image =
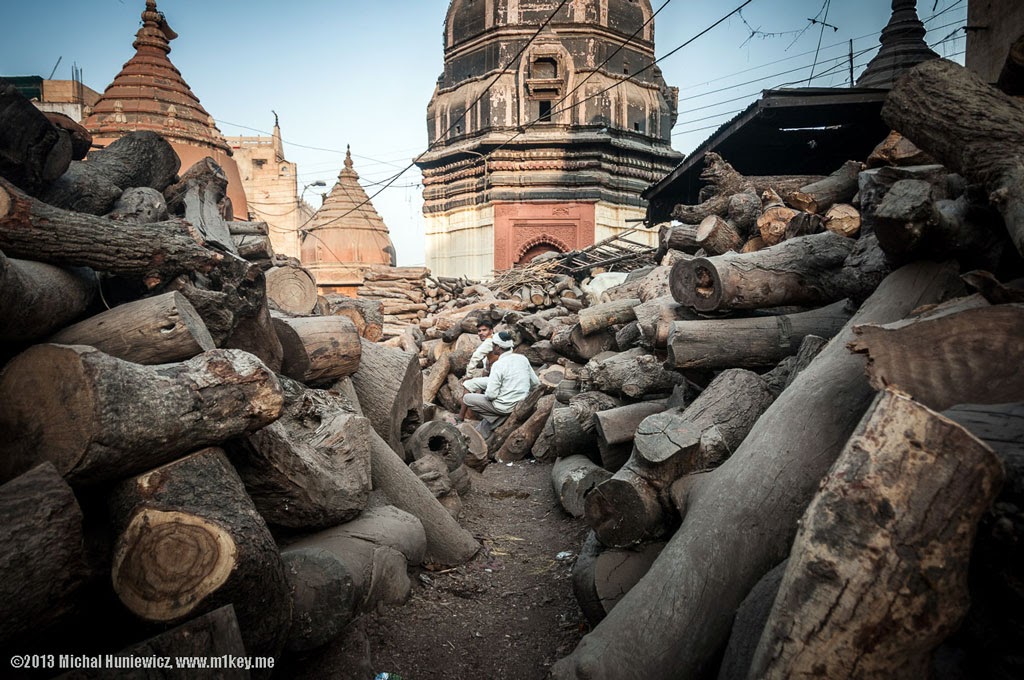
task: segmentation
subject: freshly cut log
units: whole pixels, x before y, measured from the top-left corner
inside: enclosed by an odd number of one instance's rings
[[[905,137],[895,131],[891,131],[887,137],[875,148],[869,156],[866,163],[868,168],[875,168],[881,166],[915,166],[935,164],[935,159],[923,152]]]
[[[824,226],[827,230],[842,236],[851,237],[855,236],[860,232],[861,224],[861,217],[860,213],[854,206],[843,203],[833,205],[825,214],[824,221]]]
[[[136,187],[147,187],[161,192],[175,180],[180,166],[180,160],[173,148],[161,135],[148,131],[130,133],[116,140],[105,149],[91,152],[86,161],[73,161],[65,172],[40,195],[41,200],[55,207],[93,215],[102,215],[109,212],[123,191]]]
[[[933,650],[957,628],[970,603],[966,579],[977,524],[997,494],[1004,477],[1003,465],[990,448],[958,425],[889,388],[880,397],[862,429],[849,441],[802,519],[781,586],[752,665],[751,677],[778,679],[815,675],[833,678],[928,677]]]
[[[596,626],[628,591],[641,579],[664,547],[665,542],[649,542],[632,549],[615,549],[602,546],[591,531],[586,539],[573,567],[572,576],[574,595],[590,626]]]
[[[606,329],[610,326],[617,324],[627,323],[635,319],[634,307],[641,304],[641,300],[634,298],[626,298],[592,306],[580,311],[578,317],[578,323],[580,330],[585,337]]]
[[[277,316],[272,321],[283,349],[282,373],[300,382],[323,383],[351,375],[360,367],[362,348],[360,337],[353,323],[343,316],[300,317],[292,318]]]
[[[284,410],[280,419],[257,431],[240,438],[229,450],[231,458],[257,509],[269,524],[296,529],[321,529],[352,520],[366,506],[371,489],[369,442],[370,423],[367,419],[351,413],[346,399],[327,391],[308,389],[298,382],[280,378],[285,397]]]
[[[864,253],[878,246],[869,239],[856,241],[829,232],[792,239],[758,252],[742,254],[731,253],[711,258],[698,258],[677,263],[672,271],[672,295],[678,302],[704,312],[729,309],[756,309],[775,306],[828,304],[844,298],[858,299],[874,288],[885,271],[884,260],[868,261],[862,266],[843,266],[857,249]]]
[[[1000,92],[963,67],[943,58],[922,63],[909,71],[890,92],[882,111],[882,117],[891,126],[948,167],[973,182],[984,185],[1003,218],[1009,233],[1019,252],[1024,253],[1024,192],[1022,188],[1022,149],[1024,145],[1024,104]]]
[[[521,460],[529,454],[548,419],[555,401],[555,397],[552,393],[539,398],[530,417],[512,432],[495,454],[495,461],[500,462],[509,462]]]
[[[584,455],[578,454],[560,458],[554,462],[551,474],[553,489],[563,508],[571,515],[575,517],[582,517],[584,513],[584,499],[596,486],[611,477],[612,473],[597,465]]]
[[[0,478],[9,479],[45,460],[52,461],[60,473],[73,485],[119,479],[155,467],[189,451],[264,427],[279,417],[283,406],[282,390],[275,376],[254,356],[235,350],[212,350],[183,363],[146,367],[118,359],[90,347],[47,344],[34,346],[13,359],[0,374],[0,401],[6,405],[0,412],[0,430],[9,434],[0,441]]]
[[[383,318],[382,305],[379,301],[356,298],[350,298],[340,295],[326,295],[327,307],[325,314],[346,316],[351,319],[362,337],[372,342],[380,340],[382,336],[383,326]]]
[[[188,359],[216,347],[213,339],[195,309],[181,293],[172,292],[120,305],[68,327],[49,338],[49,342],[70,345],[88,345],[119,359],[145,365],[170,363]]]
[[[418,460],[427,456],[438,456],[444,461],[448,471],[454,471],[465,462],[468,451],[468,445],[464,435],[452,424],[442,421],[428,421],[419,426],[405,442],[405,461]]]
[[[474,556],[480,547],[474,538],[458,524],[396,453],[382,438],[371,432],[371,438],[372,481],[375,490],[380,490],[394,506],[416,517],[422,524],[427,543],[424,561],[445,565],[456,565],[463,564]]]
[[[141,276],[147,287],[152,288],[183,272],[208,272],[224,261],[224,255],[201,246],[188,224],[174,221],[141,225],[126,224],[95,216],[62,210],[32,199],[0,177],[0,249],[9,257],[29,259],[58,265],[87,266],[97,270],[129,276]]]
[[[291,623],[285,648],[288,652],[305,652],[321,647],[337,637],[356,615],[357,591],[352,574],[345,562],[323,547],[310,546],[306,547],[290,547],[280,551],[290,588],[292,603]]]
[[[517,404],[501,424],[496,427],[487,439],[488,449],[495,454],[501,449],[509,436],[531,416],[540,398],[549,392],[549,388],[543,384],[535,388],[521,401]]]
[[[179,181],[165,189],[164,193],[170,213],[182,217],[199,231],[205,242],[216,244],[233,253],[240,254],[223,215],[223,204],[226,198],[228,179],[223,169],[210,157],[205,157],[193,165],[182,174]]]
[[[117,535],[113,553],[112,582],[120,601],[138,617],[149,622],[169,623],[190,618],[230,603],[234,605],[245,646],[251,655],[278,656],[285,642],[291,617],[291,597],[280,554],[266,525],[251,502],[238,475],[220,449],[208,448],[119,484],[109,496],[112,523]]]
[[[267,296],[278,309],[289,314],[299,316],[311,314],[317,302],[317,288],[315,280],[311,274],[305,268],[294,266],[277,266],[266,271],[266,288]]]
[[[434,401],[440,388],[446,383],[450,370],[450,349],[440,356],[423,374],[422,402],[426,404]]]
[[[919,262],[892,273],[879,287],[845,329],[765,412],[736,451],[722,466],[707,474],[693,487],[683,522],[647,574],[569,656],[556,663],[551,672],[553,679],[642,677],[655,680],[696,676],[711,665],[726,641],[736,607],[761,577],[784,557],[794,537],[799,518],[875,394],[863,374],[863,361],[846,350],[854,324],[891,322],[922,305],[937,302],[958,285],[950,266]],[[638,620],[649,621],[640,631],[635,624]]]
[[[38,340],[63,327],[81,316],[87,311],[97,293],[97,279],[94,273],[85,269],[67,269],[33,261],[8,258],[0,251],[0,342],[17,342]]]
[[[925,405],[941,411],[957,403],[1002,403],[1024,401],[1024,345],[1019,341],[1024,335],[1024,304],[1003,304],[929,314],[917,320],[902,321],[884,325],[866,325],[855,328],[856,339],[851,346],[852,350],[868,355],[867,371],[871,384],[877,389],[890,386],[903,390]]]
[[[598,457],[596,428],[593,418],[595,413],[620,406],[621,402],[618,398],[596,391],[587,391],[579,394],[570,399],[569,408],[555,409],[551,413],[552,435],[551,446],[554,454],[559,457],[565,457],[581,453],[596,461]]]
[[[768,205],[757,220],[756,225],[761,237],[768,246],[773,246],[783,241],[788,224],[799,212],[783,205],[773,191],[772,195],[777,203]]]
[[[360,407],[377,432],[400,457],[405,457],[403,439],[412,433],[422,422],[422,376],[416,355],[387,347],[361,339],[361,356],[358,370],[351,375],[351,380],[358,396]]]
[[[585,386],[589,389],[636,399],[648,395],[670,393],[675,386],[684,383],[684,377],[676,371],[663,368],[663,362],[645,349],[635,348],[614,355],[604,360],[595,359],[587,364]]]
[[[52,124],[45,114],[38,109],[11,84],[3,80],[0,84],[0,175],[31,194],[36,194],[66,171],[72,159],[73,148],[70,135]]]
[[[538,371],[538,375],[541,385],[545,386],[548,390],[552,392],[557,389],[565,378],[565,371],[564,367],[557,365],[542,368]]]
[[[743,239],[736,229],[724,219],[717,215],[710,215],[701,222],[697,229],[695,241],[698,247],[703,249],[709,255],[717,255],[737,250],[743,245]]]
[[[672,323],[668,341],[667,364],[680,369],[709,368],[761,368],[774,365],[786,357],[796,353],[805,337],[809,335],[831,338],[840,331],[853,314],[853,307],[846,301],[841,301],[820,309],[794,314],[735,319],[692,321],[680,321]]]
[[[858,188],[858,176],[864,166],[858,161],[847,161],[837,170],[823,180],[803,187],[798,191],[789,195],[788,200],[789,205],[800,211],[822,215],[833,205],[840,203],[849,203],[857,192]]]
[[[75,592],[88,580],[90,573],[83,530],[83,515],[73,492],[50,462],[45,462],[0,486],[0,573],[4,574],[0,591],[0,644],[6,645],[15,640],[24,640],[59,619],[71,609]]]

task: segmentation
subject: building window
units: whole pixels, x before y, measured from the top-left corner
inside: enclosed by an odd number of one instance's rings
[[[288,175],[289,173],[289,168],[286,166],[281,166],[280,171],[281,175]]]
[[[252,164],[254,169],[257,170],[262,169],[266,164],[266,159],[252,159]]]
[[[540,58],[533,62],[531,70],[531,75],[532,79],[544,80],[545,79],[554,79],[558,78],[558,73],[557,62],[551,58]]]
[[[541,100],[539,103],[539,114],[538,118],[540,122],[551,122],[552,106],[552,102],[548,100]]]

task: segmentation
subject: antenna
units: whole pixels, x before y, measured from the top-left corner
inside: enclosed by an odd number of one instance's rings
[[[57,69],[62,59],[62,56],[60,56],[55,64],[51,73],[47,79],[47,80],[51,80]]]

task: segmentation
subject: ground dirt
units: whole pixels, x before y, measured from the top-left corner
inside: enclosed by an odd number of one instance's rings
[[[572,650],[586,631],[586,624],[572,593],[571,570],[586,533],[585,523],[566,514],[554,496],[550,481],[551,465],[530,460],[509,465],[493,463],[482,474],[472,473],[473,490],[465,496],[460,522],[483,544],[483,550],[470,563],[454,569],[412,569],[412,596],[404,606],[383,608],[356,621],[342,639],[312,655],[291,661],[284,671],[293,678],[371,680],[381,672],[406,680],[478,679],[495,680],[533,680],[546,677],[549,666]]]

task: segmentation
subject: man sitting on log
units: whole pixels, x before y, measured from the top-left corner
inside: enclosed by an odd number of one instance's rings
[[[504,331],[492,338],[494,360],[491,365],[489,377],[469,380],[465,384],[467,388],[481,386],[480,380],[485,393],[468,392],[463,398],[463,404],[480,417],[481,421],[478,429],[485,438],[504,420],[517,404],[528,396],[532,389],[539,385],[539,379],[525,355],[512,353],[514,342],[511,334]]]
[[[481,320],[477,327],[477,334],[481,341],[481,345],[473,352],[467,365],[466,374],[467,380],[462,384],[468,392],[481,392],[486,388],[489,369],[494,360],[493,331],[494,323],[489,320]],[[463,421],[469,416],[469,407],[463,402],[458,418],[458,423]]]

